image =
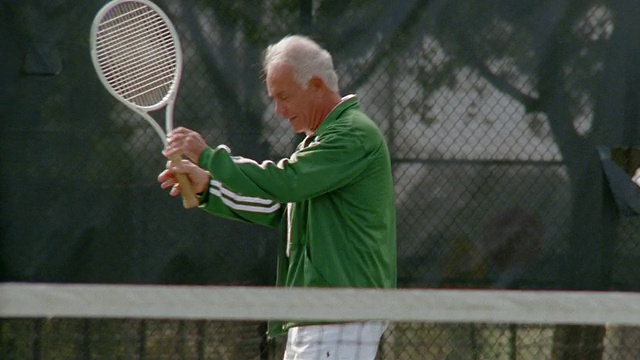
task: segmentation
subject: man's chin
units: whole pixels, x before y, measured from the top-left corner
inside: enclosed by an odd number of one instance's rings
[[[300,134],[305,133],[305,130],[300,128],[298,128],[294,126],[292,125],[294,124],[290,124],[291,126],[292,131],[297,134]]]

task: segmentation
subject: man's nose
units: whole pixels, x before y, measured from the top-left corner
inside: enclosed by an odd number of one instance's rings
[[[275,107],[274,112],[278,115],[282,116],[286,118],[286,107],[281,104],[281,102],[277,101],[275,101]]]

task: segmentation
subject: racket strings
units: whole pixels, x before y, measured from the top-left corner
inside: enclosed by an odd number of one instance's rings
[[[136,54],[130,49],[138,49],[139,52],[149,49],[143,45],[149,42],[163,40],[171,45],[171,35],[169,29],[161,22],[155,22],[148,26],[144,27],[138,26],[134,28],[130,26],[117,28],[117,31],[112,28],[104,29],[99,33],[96,41],[97,47],[98,55],[110,55],[114,62],[126,57],[130,57]],[[110,50],[109,54],[104,50]]]
[[[167,28],[162,26],[162,24],[155,24],[157,30],[151,27],[143,28],[135,28],[136,32],[128,32],[121,28],[118,32],[103,32],[98,34],[97,43],[97,52],[99,56],[108,55],[112,58],[112,61],[118,61],[124,58],[130,58],[136,53],[129,50],[132,48],[137,49],[139,53],[149,49],[143,46],[151,41],[157,41],[162,39],[171,41],[171,35]],[[162,36],[161,39],[158,35]]]
[[[163,18],[153,10],[144,5],[128,2],[115,7],[105,15],[98,28],[96,39],[96,52],[99,65],[108,82],[116,92],[127,100],[141,106],[151,106],[162,102],[176,81],[178,65],[176,43],[168,26]]]
[[[140,91],[135,88],[126,91],[129,85],[137,84],[142,85],[146,84],[149,85],[156,82],[165,80],[165,82],[171,83],[174,75],[175,63],[166,63],[165,58],[149,57],[153,54],[139,54],[148,60],[141,62],[139,57],[131,59],[125,62],[116,63],[114,67],[105,70],[105,75],[121,81],[125,76],[127,81],[120,86],[115,86],[117,91],[121,93],[124,97],[128,97]],[[175,53],[173,52],[167,55],[175,57]]]

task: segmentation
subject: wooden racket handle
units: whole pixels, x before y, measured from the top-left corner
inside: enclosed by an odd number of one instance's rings
[[[199,201],[194,193],[190,182],[187,176],[183,174],[176,174],[176,177],[180,186],[180,190],[183,202],[183,206],[188,209],[196,207],[199,205]],[[179,163],[181,160],[181,158],[176,156],[177,157],[171,157],[170,160],[173,163]]]

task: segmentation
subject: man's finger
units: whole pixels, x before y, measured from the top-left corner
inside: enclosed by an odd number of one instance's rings
[[[170,194],[172,196],[178,196],[180,193],[179,185],[180,184],[176,183],[171,187]]]
[[[162,183],[166,181],[171,178],[171,174],[170,174],[169,170],[163,170],[158,176],[157,181],[160,183]]]

